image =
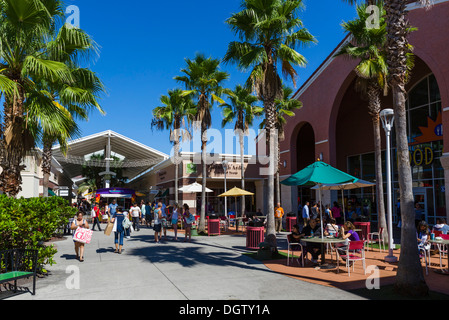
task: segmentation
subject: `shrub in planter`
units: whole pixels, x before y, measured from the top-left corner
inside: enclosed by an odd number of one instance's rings
[[[73,217],[76,212],[76,208],[70,207],[68,202],[60,197],[20,199],[10,198],[4,195],[0,195],[0,250],[4,250],[16,248],[35,249],[39,250],[38,264],[41,272],[46,272],[43,267],[46,263],[51,265],[54,263],[53,256],[57,251],[53,245],[47,246],[43,242],[50,240],[52,236],[59,227],[68,223],[69,218]]]

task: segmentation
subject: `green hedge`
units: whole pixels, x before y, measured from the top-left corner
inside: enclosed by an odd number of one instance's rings
[[[53,257],[57,251],[53,245],[47,246],[43,242],[50,240],[58,228],[68,223],[69,218],[73,217],[76,213],[76,208],[70,207],[68,202],[60,197],[20,199],[10,198],[4,195],[0,195],[0,250],[12,249],[14,248],[39,249],[39,258],[38,263],[40,272],[45,272],[44,265],[54,263]]]

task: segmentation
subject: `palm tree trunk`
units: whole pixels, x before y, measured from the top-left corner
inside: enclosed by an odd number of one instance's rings
[[[402,221],[401,234],[401,253],[398,266],[398,271],[396,276],[395,289],[402,294],[418,296],[428,295],[428,287],[425,281],[416,240],[416,235],[414,205],[412,178],[409,156],[409,149],[407,135],[407,124],[405,104],[406,100],[404,86],[398,85],[392,86],[393,96],[393,103],[395,112],[396,139],[398,158],[398,166],[401,207],[401,217]]]
[[[274,208],[274,192],[275,186],[274,182],[276,162],[276,148],[277,136],[275,132],[276,115],[274,99],[272,100],[264,101],[265,112],[266,116],[266,127],[267,143],[269,147],[269,165],[272,170],[269,170],[268,179],[268,185],[267,196],[268,200],[267,213],[267,223],[266,242],[269,244],[273,251],[277,251],[277,244],[275,227]]]
[[[207,170],[206,166],[207,144],[207,132],[205,128],[202,128],[202,135],[201,133],[202,139],[202,148],[201,146],[202,153],[202,183],[201,204],[200,219],[198,227],[198,232],[205,232],[206,228],[205,224],[205,220],[206,212],[205,214],[206,200],[206,188]]]
[[[280,183],[279,171],[280,161],[280,142],[278,138],[278,141],[276,151],[276,164],[275,171],[276,169],[275,184],[275,188],[276,199],[275,203],[281,203],[282,206],[281,200]]]
[[[0,143],[1,145],[0,165],[2,169],[0,176],[0,190],[10,197],[16,197],[22,189],[21,185],[22,181],[21,172],[25,167],[22,163],[23,158],[27,150],[24,128],[23,110],[24,94],[22,87],[19,84],[18,89],[19,92],[12,97],[5,96],[4,109],[4,125]]]
[[[179,135],[176,135],[176,137],[174,143],[174,152],[175,172],[175,203],[178,204],[179,204],[179,200],[178,196],[179,190],[179,161]],[[179,132],[176,130],[175,128],[175,132]]]
[[[241,184],[242,190],[245,190],[245,186],[244,167],[244,144],[243,131],[240,131],[239,139],[240,145],[241,165]],[[242,196],[241,199],[241,216],[243,217],[245,213],[245,196]]]
[[[409,150],[407,134],[406,99],[405,82],[407,78],[407,55],[410,51],[408,40],[410,25],[407,19],[406,2],[401,0],[385,0],[385,7],[387,18],[387,61],[389,73],[389,80],[392,91],[395,116],[396,140],[398,159],[398,167],[401,207],[401,217],[402,221],[401,234],[401,253],[398,265],[398,271],[395,280],[395,290],[402,294],[418,296],[428,295],[428,291],[419,257],[419,253],[416,241],[416,232],[414,220],[414,204],[412,178],[409,155]]]
[[[51,173],[51,168],[52,148],[53,142],[48,137],[44,137],[44,143],[43,150],[42,161],[43,183],[43,197],[48,197],[49,193],[48,191],[50,175]]]

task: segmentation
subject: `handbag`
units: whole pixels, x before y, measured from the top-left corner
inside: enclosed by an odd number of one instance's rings
[[[122,223],[122,226],[126,229],[130,228],[132,225],[132,224],[128,218],[125,218]]]
[[[108,236],[112,233],[114,225],[114,223],[110,222],[109,221],[104,231],[104,234]]]
[[[90,243],[93,232],[93,231],[87,228],[84,228],[78,227],[75,232],[73,238],[74,241],[79,242],[84,244],[88,244]]]

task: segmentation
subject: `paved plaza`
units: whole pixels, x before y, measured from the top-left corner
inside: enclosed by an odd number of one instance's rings
[[[139,232],[134,232],[130,239],[125,239],[123,254],[114,253],[112,236],[106,236],[103,232],[95,231],[92,242],[86,246],[85,261],[81,262],[75,259],[73,240],[66,236],[64,240],[54,242],[58,252],[55,256],[56,265],[48,266],[49,276],[37,280],[36,296],[26,293],[7,298],[13,300],[45,300],[49,299],[66,300],[205,300],[279,300],[314,299],[345,300],[362,298],[346,291],[306,282],[286,276],[269,269],[262,263],[243,254],[249,251],[245,248],[246,240],[244,235],[201,236],[192,237],[192,243],[184,242],[183,233],[178,241],[173,241],[173,232],[168,232],[167,239],[160,244],[154,243],[153,229],[142,227]],[[280,249],[286,248],[286,233],[279,235],[278,242]]]

